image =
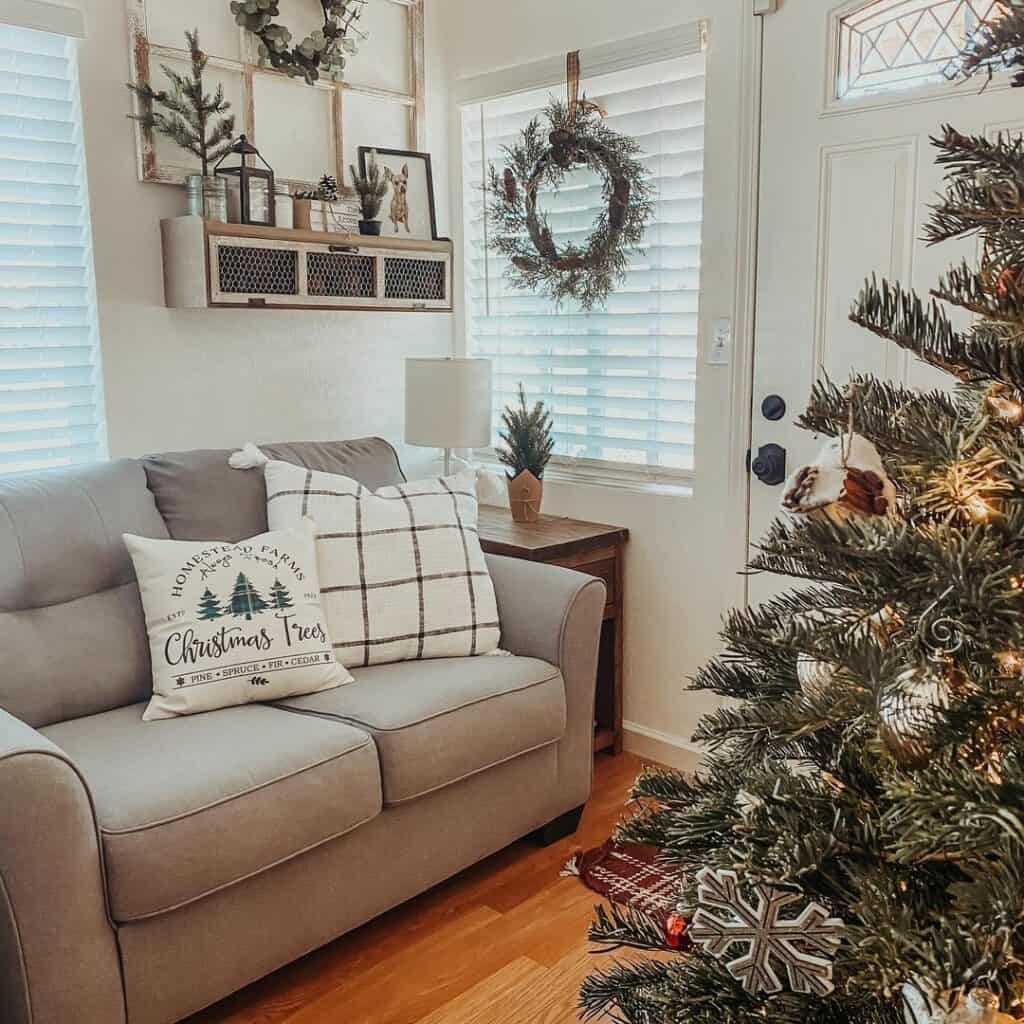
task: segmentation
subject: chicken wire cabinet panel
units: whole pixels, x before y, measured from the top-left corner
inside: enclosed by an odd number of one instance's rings
[[[387,239],[208,222],[195,216],[164,219],[162,227],[166,305],[173,308],[228,308],[359,309],[449,312],[452,308],[452,247],[451,242]]]

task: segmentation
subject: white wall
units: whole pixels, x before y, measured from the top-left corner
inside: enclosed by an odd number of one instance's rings
[[[397,443],[402,436],[403,357],[449,354],[451,343],[451,316],[440,314],[337,313],[308,311],[168,310],[163,305],[159,218],[184,212],[183,189],[138,182],[128,92],[128,34],[125,0],[82,0],[88,34],[79,53],[110,450],[115,457],[182,448],[232,446],[248,440],[327,439],[379,434]],[[427,11],[428,136],[435,160],[440,234],[448,234],[447,159],[447,89],[436,19]]]
[[[705,205],[701,315],[702,346],[706,346],[713,319],[734,318],[738,348],[731,368],[700,365],[697,396],[697,482],[693,496],[638,493],[617,489],[548,482],[545,511],[630,527],[625,591],[626,609],[625,719],[627,748],[687,764],[687,741],[698,719],[717,699],[683,692],[685,679],[718,650],[717,634],[723,612],[744,599],[744,582],[738,574],[745,556],[746,493],[744,463],[749,418],[750,336],[749,291],[751,221],[748,206],[753,159],[745,126],[752,124],[755,23],[748,0],[634,0],[626,6],[617,0],[521,0],[512,6],[493,0],[444,0],[442,13],[453,96],[461,79],[579,49],[585,48],[703,18],[709,22]],[[450,127],[453,167],[460,158],[457,120]],[[453,211],[461,211],[460,186],[453,182]]]

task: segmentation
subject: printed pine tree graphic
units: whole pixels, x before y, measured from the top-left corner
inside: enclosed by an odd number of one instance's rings
[[[281,611],[286,610],[293,607],[292,597],[286,587],[281,583],[279,579],[275,579],[274,583],[270,590],[270,596],[271,606],[275,609]]]
[[[201,598],[198,615],[201,620],[210,621],[221,617],[224,613],[220,606],[220,601],[211,590],[207,588]]]
[[[253,614],[261,613],[267,609],[268,605],[249,580],[243,573],[239,573],[230,601],[230,612],[236,616],[244,615],[247,620],[251,619]]]

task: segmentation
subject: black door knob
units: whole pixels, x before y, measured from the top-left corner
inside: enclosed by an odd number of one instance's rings
[[[761,447],[752,462],[751,468],[755,476],[763,483],[770,486],[775,486],[783,483],[786,477],[786,450],[777,444],[772,443]]]
[[[777,421],[782,419],[786,412],[786,402],[781,396],[773,394],[768,396],[763,400],[761,408],[762,413],[765,418],[770,421]]]

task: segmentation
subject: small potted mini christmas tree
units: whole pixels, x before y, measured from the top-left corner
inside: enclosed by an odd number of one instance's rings
[[[189,188],[204,197],[204,215],[213,219],[226,219],[226,209],[221,209],[218,203],[218,187],[223,190],[223,184],[210,173],[210,167],[230,150],[234,135],[235,117],[228,113],[230,105],[220,84],[212,96],[204,91],[203,75],[209,59],[200,47],[198,29],[184,32],[190,55],[191,73],[188,78],[163,64],[162,69],[172,85],[170,90],[155,90],[147,83],[128,83],[128,87],[140,101],[141,112],[130,114],[130,118],[139,122],[145,130],[163,135],[200,160],[201,186],[195,187],[191,180],[198,176],[190,175]]]
[[[554,448],[551,418],[543,402],[537,401],[532,408],[528,408],[524,387],[519,383],[519,406],[508,406],[503,413],[504,430],[500,436],[506,447],[496,450],[500,461],[512,471],[506,474],[512,519],[517,522],[535,522],[539,517],[543,494],[543,475]]]
[[[384,197],[387,193],[388,185],[384,172],[378,163],[376,151],[370,151],[366,161],[366,175],[359,174],[355,166],[350,164],[353,185],[359,197],[362,215],[359,225],[361,235],[379,236],[381,232],[381,223],[378,217]]]

